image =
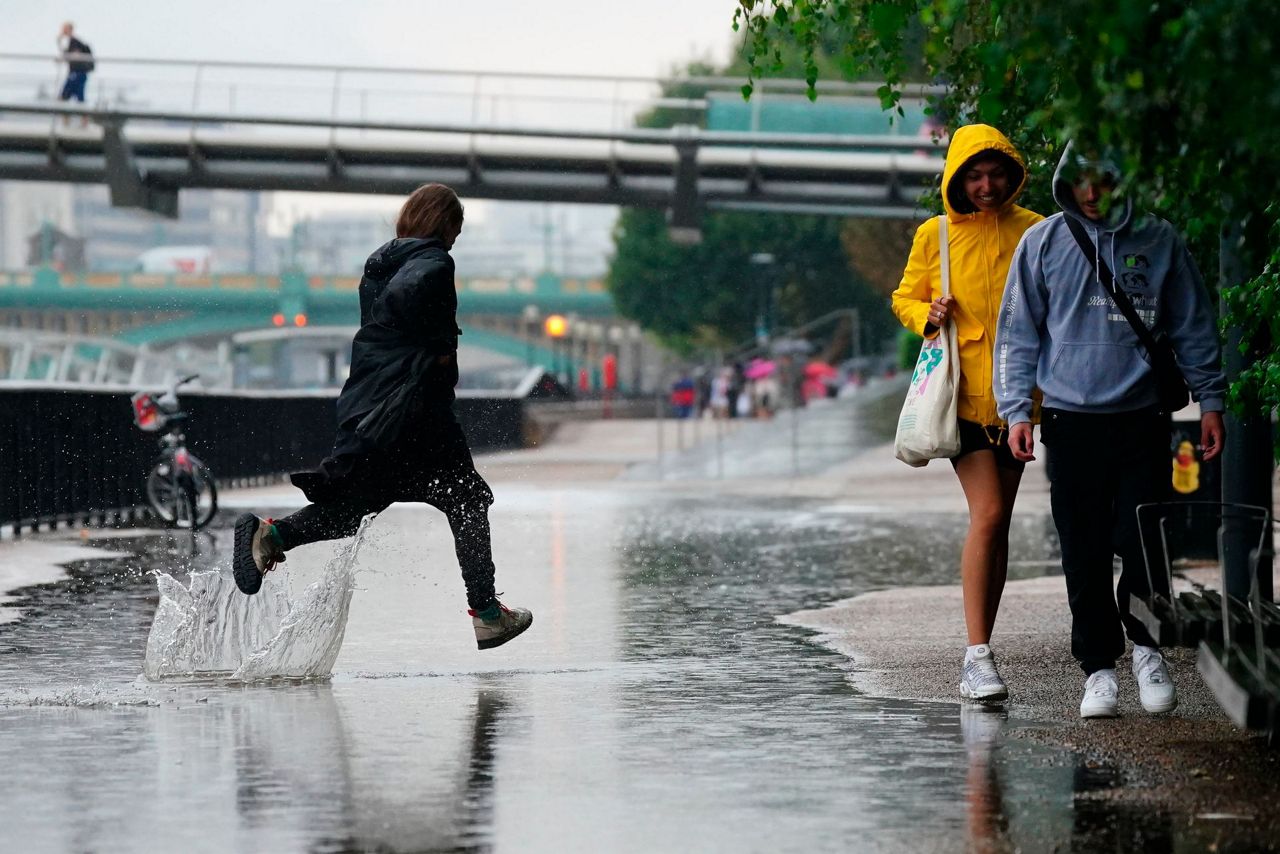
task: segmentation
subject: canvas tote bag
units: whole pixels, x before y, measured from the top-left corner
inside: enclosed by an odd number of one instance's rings
[[[947,322],[933,339],[927,339],[923,342],[898,422],[895,440],[895,457],[913,466],[923,466],[931,459],[955,457],[960,448],[957,415],[957,399],[959,376],[959,362],[955,323]],[[946,214],[938,217],[942,296],[950,296],[949,252]]]

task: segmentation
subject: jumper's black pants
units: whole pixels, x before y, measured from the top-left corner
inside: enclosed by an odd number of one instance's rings
[[[364,515],[380,512],[395,501],[424,502],[439,508],[447,517],[453,536],[470,608],[483,609],[494,599],[494,569],[487,512],[494,499],[491,490],[476,471],[462,431],[451,415],[409,425],[404,434],[390,445],[357,459],[348,473],[328,484],[319,500],[274,523],[287,550],[308,543],[354,535]]]
[[[1128,611],[1130,593],[1145,595],[1151,592],[1135,510],[1139,504],[1166,500],[1170,489],[1171,466],[1168,448],[1170,425],[1168,417],[1150,409],[1118,414],[1087,414],[1044,408],[1040,438],[1047,450],[1047,473],[1050,484],[1052,514],[1058,532],[1072,618],[1072,653],[1087,674],[1113,667],[1124,651],[1125,632],[1134,644],[1157,646],[1146,627]],[[1164,558],[1158,542],[1158,528],[1148,524],[1144,513],[1146,541],[1156,592],[1168,595]],[[1113,554],[1122,557],[1122,570],[1118,585],[1113,589]]]

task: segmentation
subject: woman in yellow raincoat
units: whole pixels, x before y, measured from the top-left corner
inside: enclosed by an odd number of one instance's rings
[[[902,280],[892,297],[893,311],[906,328],[930,339],[947,323],[955,323],[959,348],[958,414],[961,450],[952,460],[970,510],[970,524],[960,562],[968,643],[959,688],[964,699],[994,702],[1007,699],[1008,690],[999,675],[990,646],[991,634],[1006,578],[1009,524],[1023,466],[1010,452],[1005,424],[998,418],[993,392],[993,350],[997,318],[1012,256],[1023,233],[1044,217],[1015,204],[1027,180],[1023,157],[1000,131],[983,124],[960,127],[950,142],[943,175],[943,196],[948,222],[951,297],[942,300],[938,221],[932,217],[918,228]]]

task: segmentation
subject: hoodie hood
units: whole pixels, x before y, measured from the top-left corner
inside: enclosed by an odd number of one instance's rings
[[[1054,200],[1066,215],[1074,218],[1084,224],[1089,230],[1115,233],[1127,227],[1133,218],[1132,201],[1123,198],[1122,204],[1113,207],[1108,217],[1100,221],[1091,220],[1082,211],[1074,196],[1073,187],[1079,176],[1083,164],[1076,150],[1074,142],[1069,142],[1063,152],[1055,171],[1052,188]],[[1118,167],[1113,170],[1118,174]]]
[[[366,261],[364,274],[374,279],[386,279],[412,258],[424,250],[431,248],[444,249],[443,241],[437,238],[397,238],[388,242],[373,252]]]
[[[961,126],[952,137],[947,152],[943,175],[943,200],[949,218],[953,220],[976,212],[965,196],[959,176],[968,162],[980,155],[992,152],[1005,156],[1011,161],[1010,182],[1014,189],[1006,201],[1002,210],[1015,203],[1025,187],[1027,176],[1025,161],[1005,135],[991,126],[979,124]]]

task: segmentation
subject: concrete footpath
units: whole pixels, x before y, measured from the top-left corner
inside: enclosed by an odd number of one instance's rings
[[[1048,552],[1017,571],[1025,578],[1008,583],[993,643],[1012,696],[1006,710],[1023,725],[1007,728],[1008,736],[1064,746],[1120,771],[1121,784],[1089,795],[1158,807],[1190,822],[1219,822],[1237,844],[1244,838],[1268,849],[1280,842],[1280,751],[1268,749],[1261,736],[1240,731],[1226,719],[1196,671],[1194,649],[1166,650],[1181,702],[1173,714],[1153,716],[1142,711],[1127,660],[1120,662],[1121,718],[1083,722],[1077,715],[1084,675],[1069,653],[1070,616],[1056,555]],[[817,632],[816,641],[851,658],[850,680],[864,693],[883,698],[959,702],[956,685],[965,642],[961,588],[957,585],[891,588],[780,617],[781,622]],[[894,458],[891,444],[879,444],[818,474],[798,477],[739,477],[713,481],[716,493],[827,499],[867,513],[915,517],[923,528],[942,515],[967,513],[964,496],[949,464],[938,462],[912,469]],[[519,480],[540,469],[571,480],[613,479],[628,465],[651,463],[658,451],[657,431],[651,421],[570,424],[547,448],[477,458],[481,471],[493,481]],[[1049,530],[1049,493],[1042,456],[1026,468],[1015,513],[1019,519],[1040,521]],[[1217,588],[1215,568],[1185,570],[1190,581]],[[673,491],[706,492],[710,482],[682,480],[664,486]],[[671,431],[661,441],[668,455],[677,447]]]
[[[1120,661],[1121,718],[1083,722],[1078,713],[1084,675],[1069,653],[1070,619],[1064,582],[1053,555],[1045,554],[1045,576],[1008,582],[992,643],[1011,693],[1008,714],[1030,725],[1009,728],[1009,737],[1034,739],[1071,748],[1121,771],[1122,786],[1090,795],[1162,808],[1189,822],[1221,822],[1238,844],[1242,835],[1266,850],[1280,844],[1280,751],[1268,749],[1261,736],[1240,731],[1227,720],[1196,670],[1194,649],[1166,649],[1181,703],[1173,714],[1152,716],[1141,710],[1128,660]],[[779,621],[818,632],[816,641],[852,659],[851,681],[869,695],[893,698],[959,702],[957,685],[965,641],[961,587],[956,585],[888,589],[781,617]],[[962,492],[949,466],[935,463],[913,470],[893,458],[891,445],[875,448],[815,480],[813,491],[875,506],[879,512],[910,514],[924,527],[935,514],[966,512]],[[1015,515],[1039,515],[1048,525],[1048,487],[1041,459],[1027,468]],[[1218,588],[1217,567],[1183,571],[1188,580]]]

